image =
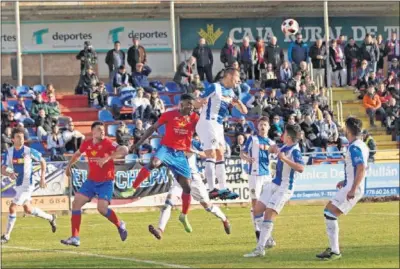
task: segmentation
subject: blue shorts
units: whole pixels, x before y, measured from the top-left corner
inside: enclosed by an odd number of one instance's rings
[[[175,174],[181,175],[182,176],[187,179],[191,179],[191,172],[187,158],[184,152],[179,150],[177,150],[161,145],[159,149],[157,151],[154,157],[158,159],[168,167]]]
[[[101,199],[106,200],[110,202],[112,198],[113,194],[114,187],[114,183],[113,181],[97,182],[87,179],[83,184],[79,190],[78,193],[88,197],[90,199],[91,199],[97,195],[98,199]]]

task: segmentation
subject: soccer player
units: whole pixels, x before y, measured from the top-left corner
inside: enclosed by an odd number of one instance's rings
[[[345,127],[346,137],[350,143],[348,149],[344,164],[345,172],[345,179],[337,184],[338,191],[335,196],[325,207],[324,212],[326,227],[326,231],[329,239],[330,247],[321,253],[316,255],[316,257],[325,260],[336,260],[341,258],[341,253],[339,247],[339,231],[338,218],[343,214],[347,215],[350,211],[363,196],[364,192],[364,183],[366,176],[366,172],[368,164],[369,149],[360,138],[362,127],[362,121],[356,118],[350,117],[345,122]]]
[[[294,190],[294,183],[295,173],[298,172],[302,173],[304,170],[304,165],[299,147],[297,142],[300,137],[301,129],[298,124],[286,124],[285,131],[283,137],[284,144],[280,149],[275,145],[269,148],[270,153],[277,154],[278,160],[276,171],[276,175],[271,184],[268,184],[263,190],[254,210],[255,221],[261,228],[260,237],[258,241],[257,246],[251,253],[243,255],[245,257],[256,257],[265,255],[265,246],[267,241],[271,236],[273,229],[273,222],[281,211],[288,200],[292,197]]]
[[[66,176],[71,177],[71,168],[81,157],[83,153],[86,153],[89,167],[88,177],[79,190],[75,195],[72,205],[72,213],[71,220],[72,236],[65,240],[61,240],[61,244],[76,246],[77,248],[80,244],[80,240],[79,236],[81,220],[81,208],[95,196],[98,198],[97,205],[98,211],[117,227],[121,240],[125,241],[128,234],[126,228],[126,224],[121,220],[119,220],[116,214],[109,206],[113,194],[114,184],[114,159],[123,158],[128,152],[127,146],[120,146],[115,142],[105,137],[105,130],[103,122],[96,121],[91,126],[92,138],[85,140],[81,145],[78,151],[74,153],[66,169]]]
[[[202,150],[200,143],[197,141],[193,140],[192,145],[191,152],[186,153],[191,171],[191,194],[194,199],[200,202],[206,211],[211,213],[221,220],[223,224],[226,233],[230,235],[230,225],[229,221],[225,215],[218,206],[214,205],[210,202],[207,190],[205,185],[199,173],[197,166],[197,156],[200,156],[201,158],[205,158],[205,154]],[[165,204],[161,211],[158,228],[156,229],[153,225],[149,225],[149,230],[156,238],[160,240],[167,224],[170,218],[172,208],[173,204],[171,200],[173,195],[180,196],[182,192],[182,189],[178,183],[174,180],[173,184],[170,189],[166,199]]]
[[[166,132],[160,143],[161,145],[155,155],[147,166],[143,166],[133,184],[133,189],[137,189],[144,180],[150,176],[152,169],[157,168],[162,164],[166,165],[174,174],[183,190],[182,195],[182,210],[179,219],[188,233],[192,232],[192,228],[187,217],[191,201],[190,186],[191,171],[185,153],[190,151],[192,139],[199,117],[194,111],[194,107],[195,97],[190,94],[182,94],[180,102],[180,108],[163,113],[156,123],[147,129],[145,133],[140,140],[134,145],[137,149],[147,139],[162,125],[166,125]]]
[[[272,181],[269,169],[269,150],[270,146],[275,145],[275,142],[268,138],[268,133],[270,126],[268,117],[261,117],[258,121],[258,134],[249,137],[240,155],[242,159],[246,161],[250,164],[249,171],[250,174],[249,181],[250,196],[252,204],[251,211],[251,217],[254,227],[257,241],[259,240],[260,234],[260,228],[254,219],[254,209],[259,198],[263,188]],[[267,243],[267,247],[272,247],[275,243],[271,237]]]
[[[237,199],[239,195],[228,190],[226,184],[226,176],[224,154],[225,142],[223,124],[223,119],[229,115],[229,107],[232,103],[242,114],[247,114],[247,108],[235,95],[233,90],[240,82],[240,76],[239,71],[233,68],[227,68],[221,81],[210,85],[201,96],[197,103],[203,106],[201,111],[199,123],[196,127],[196,131],[203,145],[206,156],[205,173],[210,193],[210,198],[214,199],[218,197],[225,199]],[[219,184],[219,191],[215,186],[215,180],[217,177]]]
[[[5,234],[1,236],[1,244],[7,243],[10,239],[10,236],[16,221],[16,206],[23,206],[25,213],[42,218],[49,221],[53,233],[56,232],[56,216],[44,212],[40,209],[36,207],[32,208],[30,201],[32,193],[34,190],[34,183],[32,179],[33,173],[33,161],[40,162],[41,175],[40,178],[40,188],[45,188],[46,186],[45,176],[46,172],[46,163],[39,152],[35,149],[24,146],[24,129],[20,127],[17,127],[12,130],[12,138],[14,146],[10,147],[7,151],[4,158],[1,171],[3,176],[7,176],[16,181],[15,186],[16,194],[10,205],[9,210],[8,222]]]

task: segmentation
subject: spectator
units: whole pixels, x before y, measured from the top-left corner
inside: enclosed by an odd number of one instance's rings
[[[46,113],[44,109],[40,109],[38,115],[38,116],[35,121],[35,124],[37,128],[37,135],[40,141],[42,141],[46,135],[47,136],[52,130],[52,126],[56,124],[56,122],[46,115]]]
[[[276,89],[272,89],[269,95],[266,99],[266,103],[267,103],[263,110],[264,110],[263,116],[264,114],[265,113],[269,116],[277,114],[280,115],[281,113],[279,107],[279,101],[276,96]]]
[[[7,127],[4,129],[4,133],[1,136],[1,151],[2,153],[7,151],[10,146],[11,148],[13,144],[12,137],[12,129],[11,127]],[[3,126],[2,129],[3,131]]]
[[[145,131],[142,120],[138,119],[137,119],[135,123],[135,128],[133,132],[134,141],[136,142],[140,140],[140,138],[144,135]]]
[[[308,95],[312,95],[314,93],[317,88],[314,82],[312,81],[310,76],[308,74],[305,78],[304,83],[306,87],[306,90]]]
[[[231,148],[227,141],[225,139],[225,145],[224,158],[227,159],[231,158],[232,152],[231,153]]]
[[[323,45],[323,43],[322,39],[317,39],[314,45],[310,48],[310,52],[309,52],[313,68],[313,72],[314,80],[315,81],[318,88],[324,86],[325,76],[326,48],[327,47]]]
[[[343,53],[346,46],[345,36],[342,34],[341,34],[338,39],[337,41],[337,45],[342,49]]]
[[[381,106],[381,102],[379,97],[375,92],[375,90],[373,86],[369,86],[367,92],[363,98],[363,102],[364,108],[365,108],[369,118],[371,127],[375,127],[375,114],[381,115],[380,116],[383,125],[386,118],[385,111]]]
[[[225,68],[232,65],[235,61],[239,62],[240,56],[240,50],[237,46],[233,44],[233,40],[229,37],[228,36],[226,43],[222,49],[221,48],[220,59]]]
[[[327,95],[326,88],[320,88],[322,89],[318,90],[314,97],[314,101],[316,101],[319,103],[319,107],[321,110],[322,111],[328,111],[329,109],[329,103]]]
[[[363,139],[364,143],[368,146],[369,150],[369,153],[368,162],[374,162],[375,160],[376,148],[377,150],[376,144],[373,138],[369,133],[368,130],[364,129],[362,132]]]
[[[311,152],[313,147],[313,146],[309,140],[305,138],[305,134],[303,130],[301,132],[300,139],[298,143],[299,143],[300,151],[303,153]]]
[[[395,58],[400,59],[400,42],[398,38],[397,40],[397,33],[393,31],[391,34],[391,39],[389,39],[386,43],[386,54],[388,57],[388,59],[387,59],[390,66],[391,61]]]
[[[25,128],[23,123],[22,122],[18,122],[16,129],[17,128],[21,128],[24,132],[24,138],[26,142],[30,142],[29,139],[30,141],[30,136],[28,130]]]
[[[351,86],[352,81],[357,78],[357,67],[360,57],[360,49],[358,45],[355,42],[354,38],[350,37],[349,42],[346,46],[344,52],[346,61],[347,73],[347,86]]]
[[[87,94],[88,96],[88,105],[90,106],[93,104],[94,98],[93,94],[97,87],[99,83],[99,80],[97,76],[94,72],[92,67],[88,67],[86,73],[82,79],[82,92]]]
[[[342,87],[346,85],[347,85],[347,80],[346,82],[347,77],[346,73],[345,60],[344,54],[341,48],[337,45],[337,41],[336,40],[332,40],[332,42],[330,50],[330,62],[334,76],[335,82],[336,87]]]
[[[291,114],[288,118],[287,123],[285,124],[289,124],[291,125],[296,124],[296,116],[295,114]]]
[[[380,81],[379,80],[377,77],[375,72],[370,72],[369,75],[367,83],[368,86],[375,86],[373,87],[377,88]]]
[[[178,67],[173,80],[176,84],[177,83],[181,90],[185,93],[187,93],[190,83],[193,78],[193,69],[192,71],[193,66],[196,62],[196,57],[195,59],[192,55],[188,60],[181,62],[181,63]]]
[[[398,60],[397,58],[393,58],[390,64],[391,64],[389,69],[389,73],[393,72],[395,76],[399,77],[400,71]]]
[[[280,80],[279,78],[280,84],[280,88],[282,93],[285,93],[286,89],[288,88],[288,84],[289,82],[292,78],[292,70],[290,66],[288,61],[284,61],[282,65],[280,67]]]
[[[121,121],[118,126],[118,128],[116,132],[116,140],[119,145],[128,147],[131,145],[130,141],[132,137],[132,134],[129,133],[129,130],[126,125],[123,121]],[[135,141],[137,141],[136,139]]]
[[[159,96],[158,92],[157,90],[153,90],[151,94],[150,100],[151,112],[151,117],[155,123],[155,120],[156,122],[161,115],[161,114],[165,112],[165,107],[164,103]]]
[[[66,152],[65,148],[65,144],[62,135],[59,131],[59,127],[57,125],[53,125],[51,128],[51,132],[49,136],[48,134],[47,141],[47,148],[51,153],[51,157],[53,158],[58,155],[62,155]]]
[[[333,121],[331,116],[328,112],[324,112],[324,119],[321,123],[321,127],[320,134],[322,142],[322,146],[326,148],[328,144],[337,144],[338,142],[339,136],[338,129],[336,125]]]
[[[85,41],[84,44],[84,49],[80,51],[76,57],[77,60],[80,60],[80,66],[81,76],[85,75],[89,67],[94,67],[97,63],[97,54],[92,46],[90,41]]]
[[[299,67],[300,67],[298,71],[299,72],[301,73],[301,81],[303,82],[305,81],[305,77],[310,75],[308,70],[308,66],[306,62],[305,61],[301,61]]]
[[[307,93],[307,89],[305,84],[303,82],[300,86],[300,91],[296,94],[296,98],[299,102],[301,107],[304,108],[305,108],[312,102],[311,100],[311,96],[308,96]],[[293,103],[294,103],[293,101],[292,105],[293,107]]]
[[[250,126],[247,122],[245,117],[243,116],[241,116],[239,121],[235,126],[235,134],[237,135],[247,133],[252,133],[252,130]]]
[[[266,64],[264,59],[265,51],[265,46],[264,42],[262,38],[258,36],[256,39],[256,42],[252,50],[252,63],[254,66],[254,76],[255,80],[260,81],[261,79],[261,75],[263,71],[266,67]]]
[[[376,44],[379,50],[379,58],[377,64],[377,72],[381,75],[383,74],[384,62],[384,56],[385,58],[387,56],[386,51],[386,45],[381,34],[377,35]]]
[[[18,122],[14,117],[14,112],[10,111],[9,111],[6,118],[2,118],[2,120],[1,131],[4,132],[7,127],[13,128],[17,127],[18,123]]]
[[[115,41],[114,44],[114,49],[108,51],[105,59],[105,63],[106,63],[109,69],[109,80],[111,84],[113,84],[115,75],[118,71],[120,66],[125,65],[125,52],[120,49],[121,45],[119,41]]]
[[[131,104],[133,107],[133,119],[149,120],[151,110],[150,105],[149,99],[148,99],[143,96],[144,92],[145,91],[141,88],[137,88],[137,93],[135,97],[131,99]]]
[[[292,113],[289,117],[288,123],[293,116],[295,118],[293,119],[297,122],[301,121],[302,117],[301,106],[300,107],[300,102],[297,98],[292,104],[291,111],[293,114]]]
[[[323,120],[323,114],[319,107],[319,105],[318,101],[313,101],[312,104],[312,109],[311,116],[313,120],[313,121],[317,121],[319,122]]]
[[[247,36],[243,38],[242,46],[240,48],[240,52],[239,63],[244,72],[247,76],[248,79],[253,79],[253,60],[252,49],[251,49],[248,36]]]
[[[18,99],[17,104],[15,105],[13,110],[14,114],[14,118],[18,121],[22,122],[25,124],[34,125],[34,120],[30,118],[30,116],[25,106],[24,99],[22,96],[19,96]]]
[[[77,151],[80,147],[80,146],[85,139],[85,137],[82,133],[77,130],[74,129],[75,124],[71,121],[67,124],[66,128],[67,129],[63,131],[62,136],[63,140],[65,144],[66,151],[69,153],[73,153]]]
[[[299,68],[300,62],[304,61],[308,63],[308,45],[302,41],[302,36],[299,32],[296,35],[296,41],[291,42],[288,49],[288,61],[291,63],[293,72],[297,72]]]
[[[293,91],[290,90],[280,97],[279,101],[281,114],[279,114],[285,118],[287,118],[288,114],[292,113],[290,112],[292,107],[293,102],[297,99],[296,98],[294,95]]]
[[[56,120],[58,120],[59,117],[61,113],[60,112],[59,104],[56,100],[54,94],[50,94],[49,97],[49,101],[47,104],[47,112],[48,116]]]
[[[153,89],[150,85],[148,78],[149,74],[152,72],[152,69],[148,66],[141,63],[137,63],[136,66],[136,71],[132,73],[132,85],[135,87],[142,87],[146,92],[150,93],[154,90]]]
[[[296,93],[300,90],[300,87],[302,80],[301,81],[302,73],[299,71],[298,71],[295,76],[290,79],[287,86],[288,90],[290,90]]]
[[[384,83],[379,83],[377,88],[377,94],[379,97],[383,108],[384,108],[385,110],[389,103],[389,100],[393,98],[392,97],[390,93],[386,90],[385,85]]]
[[[200,38],[198,46],[193,50],[192,56],[196,59],[197,67],[197,71],[200,77],[200,81],[204,81],[204,75],[206,75],[207,81],[211,83],[213,78],[212,73],[213,59],[213,55],[211,49],[206,45],[206,41],[204,38]]]
[[[385,110],[386,116],[386,118],[387,130],[389,134],[394,128],[394,124],[399,117],[400,116],[399,101],[397,101],[397,103],[395,98],[391,98]]]
[[[241,135],[238,135],[235,142],[232,146],[231,153],[232,156],[240,156],[240,153],[245,143],[245,136],[240,134]]]
[[[279,72],[279,69],[284,61],[284,56],[283,49],[281,49],[277,43],[277,39],[274,35],[273,37],[271,37],[270,41],[266,47],[264,57],[264,63],[267,64],[269,63],[272,64],[273,68],[276,72]]]
[[[322,142],[319,136],[319,131],[318,127],[314,121],[311,116],[306,114],[305,116],[304,114],[304,119],[302,123],[300,125],[305,134],[306,139],[308,139],[314,147],[320,147],[322,146]]]
[[[376,72],[377,62],[379,59],[379,49],[377,45],[373,40],[371,35],[370,34],[366,34],[364,42],[361,46],[360,51],[361,57],[362,59],[367,61],[369,70],[370,71]]]
[[[191,93],[192,93],[196,90],[203,91],[205,87],[203,83],[200,79],[200,76],[197,74],[193,76],[193,80],[191,82],[189,86],[188,92]]]
[[[267,100],[265,97],[265,91],[264,89],[260,89],[257,93],[250,98],[250,99],[246,104],[246,105],[250,110],[250,114],[259,116],[260,117],[263,113],[264,108],[268,105]]]
[[[280,122],[280,118],[279,115],[274,115],[270,130],[268,132],[268,137],[277,143],[279,143],[281,142],[281,138],[283,134],[283,127]]]
[[[35,120],[38,116],[39,111],[40,109],[44,109],[44,111],[47,115],[48,111],[48,107],[43,101],[42,96],[41,94],[37,94],[35,100],[33,100],[31,110],[31,118]]]
[[[115,75],[113,81],[113,86],[117,91],[116,90],[115,95],[118,91],[118,94],[122,88],[130,86],[130,77],[126,70],[125,66],[124,65],[120,65],[122,66],[119,66],[118,71]]]
[[[47,103],[48,101],[49,103],[49,95],[53,94],[55,97],[55,89],[52,83],[46,85],[46,91],[42,93],[42,98],[43,102]]]
[[[368,62],[365,60],[364,59],[361,63],[361,67],[358,69],[357,74],[357,81],[356,86],[357,90],[362,90],[360,89],[364,88],[368,87],[368,73],[369,75],[368,68]]]
[[[262,85],[266,88],[277,88],[278,86],[278,81],[277,76],[272,64],[268,63],[267,68],[265,75],[262,80]]]
[[[144,47],[140,45],[139,44],[139,40],[136,36],[131,40],[133,40],[133,44],[129,49],[127,53],[127,60],[128,64],[131,66],[131,70],[132,74],[136,69],[136,64],[139,63],[146,64],[147,60],[147,55]]]
[[[106,90],[104,82],[100,81],[98,86],[93,93],[95,99],[96,97],[98,105],[101,108],[106,108],[107,104],[107,100],[109,95],[108,91]]]
[[[387,89],[392,88],[394,88],[397,82],[395,73],[394,72],[390,72],[388,75],[388,77],[384,82]]]

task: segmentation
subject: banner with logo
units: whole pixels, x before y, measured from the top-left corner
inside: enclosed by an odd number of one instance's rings
[[[67,184],[66,179],[64,176],[64,172],[67,165],[65,162],[48,162],[47,165],[45,179],[46,179],[47,187],[42,190],[39,185],[41,175],[40,164],[34,164],[32,177],[34,189],[32,196],[44,196],[61,195],[65,194]],[[16,193],[15,186],[15,182],[8,177],[2,177],[1,184],[1,194],[2,198],[13,198]]]
[[[136,20],[114,21],[39,21],[21,22],[21,46],[24,53],[73,53],[78,52],[83,49],[83,43],[89,40],[97,52],[105,52],[112,49],[115,41],[120,41],[122,49],[127,50],[133,43],[131,39],[135,37],[140,40],[140,44],[148,51],[170,51],[172,46],[169,20]],[[9,23],[2,23],[2,53],[15,52],[17,47],[16,40],[16,33],[15,24]]]
[[[214,49],[221,49],[224,45],[228,37],[232,38],[234,43],[241,43],[244,37],[248,35],[251,42],[255,42],[256,37],[259,36],[266,41],[273,36],[277,36],[279,46],[286,49],[290,42],[294,40],[294,36],[285,36],[281,30],[281,25],[286,18],[274,17],[275,18],[254,19],[181,19],[180,23],[181,35],[181,46],[183,50],[192,50],[197,44],[200,37],[205,38],[209,46]],[[382,34],[385,40],[389,37],[392,32],[396,32],[398,37],[400,34],[399,17],[329,17],[330,31],[330,39],[337,38],[342,34],[347,38],[354,37],[356,41],[362,41],[366,33],[370,33],[374,35]],[[310,46],[318,38],[324,38],[324,22],[322,17],[314,18],[292,18],[298,21],[300,27],[299,31],[303,37],[303,41],[308,42]]]

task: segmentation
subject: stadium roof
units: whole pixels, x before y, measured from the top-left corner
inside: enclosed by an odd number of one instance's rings
[[[20,1],[20,16],[22,21],[46,20],[119,19],[162,18],[169,18],[170,11],[169,2],[164,0],[154,1],[147,1],[133,0],[131,1],[95,2],[91,1],[49,2],[30,2]],[[313,2],[287,1],[242,1],[232,0],[228,1],[224,0],[203,1],[175,0],[175,15],[184,18],[252,18],[279,17],[323,17],[323,2],[311,1]],[[329,16],[399,16],[399,2],[380,2],[382,1],[370,2],[366,1],[360,2],[346,2],[336,1],[334,2],[329,2]],[[14,7],[13,2],[1,2],[1,9],[2,21],[14,21]]]

